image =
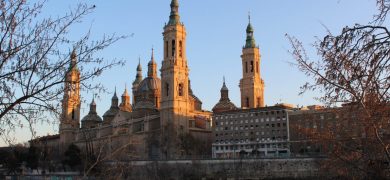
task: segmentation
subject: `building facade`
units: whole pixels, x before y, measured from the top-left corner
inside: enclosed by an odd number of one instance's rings
[[[122,148],[124,152],[117,158],[124,159],[135,159],[180,158],[205,152],[196,149],[204,149],[210,145],[208,152],[215,158],[264,157],[278,157],[289,156],[292,148],[293,152],[301,151],[302,144],[292,146],[291,141],[301,141],[295,133],[291,140],[290,116],[300,125],[301,111],[294,111],[292,106],[277,105],[270,107],[264,106],[264,82],[261,76],[261,57],[259,48],[256,44],[254,36],[254,29],[251,24],[250,19],[246,30],[246,42],[242,49],[241,61],[242,65],[242,77],[239,83],[241,102],[240,109],[229,99],[229,92],[224,79],[219,102],[212,108],[213,112],[202,110],[202,102],[194,93],[191,87],[187,57],[186,44],[187,31],[180,18],[178,0],[172,0],[170,5],[171,9],[169,19],[163,29],[163,58],[159,78],[157,64],[154,57],[154,49],[152,49],[150,60],[147,65],[147,74],[144,79],[141,60],[137,66],[135,78],[132,82],[131,93],[126,86],[119,99],[116,88],[111,100],[111,105],[101,118],[96,110],[97,103],[93,99],[90,105],[90,112],[81,119],[80,114],[80,73],[77,67],[77,54],[75,50],[71,53],[71,62],[69,70],[66,75],[65,91],[62,103],[63,113],[61,118],[59,139],[60,149],[64,149],[72,143],[83,149],[89,150],[103,147],[106,154],[110,154]],[[205,147],[188,147],[188,143],[197,146],[201,145]]]
[[[290,152],[289,143],[290,138],[289,135],[289,121],[288,114],[289,110],[281,107],[273,106],[275,107],[269,107],[246,109],[242,109],[222,112],[213,114],[214,132],[214,141],[212,145],[212,154],[214,158],[227,158],[260,157],[271,157],[288,156]]]
[[[96,102],[92,100],[89,113],[80,122],[80,73],[77,68],[77,58],[75,49],[71,56],[72,61],[68,72],[66,76],[65,93],[62,105],[63,111],[60,126],[60,140],[61,150],[73,143],[83,149],[89,150],[104,148],[104,153],[109,154],[119,149],[124,149],[121,159],[174,158],[178,158],[190,154],[196,154],[196,148],[190,150],[184,145],[187,139],[182,137],[190,137],[204,144],[211,144],[212,135],[211,122],[211,112],[202,109],[202,102],[194,94],[190,86],[189,69],[186,54],[186,28],[180,20],[179,9],[179,4],[177,0],[171,0],[171,11],[168,23],[164,26],[163,37],[164,52],[161,70],[161,80],[158,76],[158,69],[153,50],[148,66],[147,76],[143,79],[141,63],[138,64],[136,77],[132,84],[132,101],[126,86],[120,102],[115,89],[111,105],[101,118],[96,111]]]

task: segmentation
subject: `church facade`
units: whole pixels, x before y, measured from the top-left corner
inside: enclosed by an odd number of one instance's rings
[[[103,148],[106,154],[113,154],[121,159],[177,158],[211,153],[211,146],[213,139],[212,111],[202,110],[202,101],[192,92],[189,76],[189,69],[186,54],[186,29],[180,19],[179,10],[179,4],[177,0],[171,0],[171,10],[168,23],[164,26],[163,37],[164,50],[162,64],[160,68],[160,79],[158,75],[158,70],[153,51],[147,68],[147,77],[143,78],[142,67],[139,62],[137,69],[137,73],[131,87],[132,99],[127,88],[123,91],[120,103],[116,89],[111,100],[111,107],[100,117],[96,111],[96,104],[94,98],[90,104],[90,112],[81,119],[80,114],[80,73],[76,65],[77,56],[74,50],[71,56],[72,60],[66,78],[65,91],[62,103],[62,113],[59,130],[59,143],[60,149],[66,149],[71,143],[94,154]],[[241,90],[241,108],[252,108],[264,106],[264,83],[260,76],[260,56],[259,49],[255,44],[252,27],[250,22],[247,29],[247,39],[242,53],[243,75],[239,85]],[[227,87],[224,82],[224,86],[221,90],[221,100],[212,110],[218,112],[239,109],[229,100]],[[116,154],[118,151],[125,152]]]

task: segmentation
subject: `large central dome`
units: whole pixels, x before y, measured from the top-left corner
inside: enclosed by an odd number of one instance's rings
[[[160,78],[156,77],[148,77],[141,81],[141,82],[138,87],[138,92],[141,92],[153,90],[158,90],[158,92],[161,88],[161,82]]]

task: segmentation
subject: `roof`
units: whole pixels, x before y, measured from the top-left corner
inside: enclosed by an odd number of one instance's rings
[[[217,113],[221,111],[230,111],[239,109],[231,102],[229,101],[219,101],[213,108],[212,110]]]
[[[104,117],[108,116],[113,117],[119,112],[119,107],[112,107],[111,105],[110,109],[105,112],[103,116]]]
[[[90,113],[87,115],[81,120],[82,122],[87,121],[101,122],[103,121],[101,117],[96,113]]]
[[[138,90],[139,92],[153,90],[160,90],[161,88],[161,82],[160,78],[156,77],[146,77],[145,79],[141,81],[138,87]]]
[[[288,109],[275,106],[271,106],[267,107],[263,107],[247,109],[240,109],[228,111],[216,113],[214,113],[214,115],[231,114],[237,113],[252,112],[267,111],[284,110],[288,110]]]

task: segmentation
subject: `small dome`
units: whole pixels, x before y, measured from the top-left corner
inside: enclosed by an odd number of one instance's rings
[[[139,86],[138,87],[138,91],[142,91],[157,90],[161,89],[161,80],[157,77],[148,77],[146,78],[142,81],[141,82]]]
[[[232,102],[228,101],[221,101],[223,102],[219,102],[213,107],[212,111],[216,113],[226,111],[234,110],[238,109]]]
[[[102,122],[102,118],[98,115],[96,114],[89,114],[85,116],[82,120],[83,121],[95,121],[99,123],[100,122]]]
[[[92,113],[90,112],[89,114],[84,117],[81,121],[82,124],[82,128],[89,128],[96,127],[96,125],[103,122],[102,118],[96,113]]]
[[[104,113],[103,117],[113,117],[119,112],[119,108],[117,107],[112,107]]]
[[[254,30],[250,22],[247,27],[246,32],[250,33],[251,31],[253,34]]]

